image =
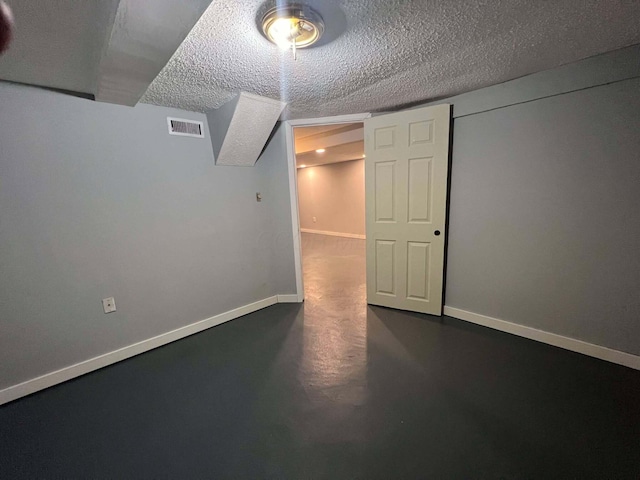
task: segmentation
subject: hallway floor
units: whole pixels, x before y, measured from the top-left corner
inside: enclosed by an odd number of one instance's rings
[[[0,407],[0,478],[196,478],[351,479],[589,478],[640,479],[640,372],[457,320],[366,306],[364,284],[364,241],[304,234],[303,243],[306,300],[304,304],[279,304],[79,378]]]

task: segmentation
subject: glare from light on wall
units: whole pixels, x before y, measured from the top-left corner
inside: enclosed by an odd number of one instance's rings
[[[300,165],[299,168],[306,168],[306,165]]]
[[[323,148],[318,149],[314,150],[317,152],[315,153],[324,153],[326,150]]]

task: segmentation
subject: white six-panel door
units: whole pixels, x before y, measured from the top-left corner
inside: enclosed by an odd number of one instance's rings
[[[367,266],[367,302],[371,304],[438,315],[442,314],[442,305],[449,138],[450,106],[446,104],[373,117],[365,121],[366,244]]]

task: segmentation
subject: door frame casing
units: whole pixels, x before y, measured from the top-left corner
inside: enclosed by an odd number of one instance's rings
[[[359,123],[364,123],[365,120],[371,117],[371,113],[362,113],[360,114],[355,114],[327,117],[288,120],[284,122],[287,157],[292,227],[295,273],[297,302],[300,303],[304,301],[304,287],[303,283],[301,238],[298,197],[296,158],[295,157],[295,140],[293,131],[294,127],[314,126],[338,124]]]

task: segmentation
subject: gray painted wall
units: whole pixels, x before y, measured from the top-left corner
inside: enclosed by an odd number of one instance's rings
[[[638,355],[640,350],[640,209],[640,78],[635,78],[592,88],[455,118],[453,134],[446,305],[536,328]],[[466,105],[501,104],[494,87],[449,100],[455,111],[458,100]],[[515,81],[536,89],[530,79]],[[506,84],[501,88],[513,95],[514,86]],[[552,72],[546,72],[544,78],[553,78]]]
[[[215,167],[210,140],[167,135],[167,115],[206,121],[205,115],[145,105],[132,108],[98,103],[33,88],[0,83],[0,315],[0,389],[276,294],[294,293],[295,289],[284,131],[279,130],[254,168]],[[110,296],[116,299],[117,313],[102,314],[101,299]],[[255,202],[256,191],[264,194],[262,203]]]
[[[269,175],[265,180],[271,208],[271,213],[269,218],[272,244],[271,271],[270,280],[279,294],[296,294],[296,286],[294,252],[292,230],[290,195],[288,180],[288,166],[285,129],[282,124],[277,124],[275,132],[255,167],[226,167],[230,168],[252,168],[261,167],[262,162],[270,164]]]

